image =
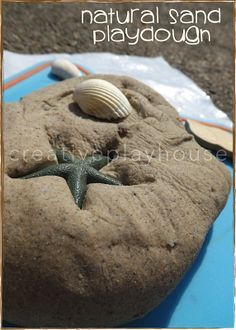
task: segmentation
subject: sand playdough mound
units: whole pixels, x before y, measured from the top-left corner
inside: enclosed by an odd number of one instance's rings
[[[5,128],[5,194],[3,259],[4,263],[3,306],[4,319],[17,325],[27,327],[112,327],[141,317],[160,303],[177,284],[193,261],[202,245],[207,232],[226,202],[230,186],[230,178],[226,168],[207,151],[199,146],[191,135],[186,132],[175,110],[156,92],[137,81],[127,77],[107,75],[95,77],[111,82],[123,92],[132,106],[131,114],[123,119],[109,121],[97,119],[84,113],[73,100],[73,91],[79,83],[94,76],[70,79],[30,94],[17,103],[6,104],[4,110]],[[105,156],[110,156],[110,162],[99,172],[118,181],[123,185],[88,183],[82,207],[77,206],[65,178],[57,176],[47,176],[25,179],[21,177],[59,163],[54,150],[63,150],[79,159],[99,152]]]

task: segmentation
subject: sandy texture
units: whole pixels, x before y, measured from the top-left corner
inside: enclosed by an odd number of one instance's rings
[[[78,82],[86,78],[77,78],[65,81],[31,94],[18,103],[8,104],[5,108],[5,158],[6,170],[5,189],[3,315],[5,320],[27,327],[111,327],[142,316],[161,302],[176,285],[199,251],[209,227],[225,204],[230,186],[230,179],[226,168],[195,142],[192,136],[187,133],[177,118],[177,113],[161,96],[145,85],[127,77],[97,76],[107,79],[123,91],[133,106],[133,113],[124,120],[111,123],[94,119],[83,114],[72,99],[73,91]],[[90,154],[97,150],[114,155],[118,153],[119,157],[103,168],[103,172],[120,180],[125,186],[112,186],[100,184],[89,184],[82,211],[76,206],[65,180],[58,177],[45,177],[23,180],[16,177],[56,162],[52,147],[63,148],[79,157]],[[42,152],[41,160],[31,158],[36,149]],[[12,149],[20,151],[12,158]],[[28,152],[26,158],[21,155],[26,148]]]
[[[177,3],[163,3],[159,2],[147,3],[43,3],[3,3],[3,40],[4,48],[13,52],[37,54],[48,53],[62,53],[105,52],[143,56],[163,56],[170,64],[183,72],[199,85],[213,100],[215,104],[232,118],[234,75],[234,62],[233,7],[233,3],[215,3],[206,3],[187,2]],[[204,10],[207,14],[210,10],[221,8],[222,16],[222,22],[218,24],[204,23],[200,18],[198,26],[211,32],[211,43],[204,42],[195,46],[169,41],[162,43],[139,41],[137,45],[130,46],[127,42],[121,43],[104,42],[93,45],[92,30],[101,29],[101,24],[81,24],[81,11],[85,9],[93,11],[101,9],[108,11],[110,7],[119,10],[121,17],[125,17],[126,11],[132,8],[148,9],[154,11],[157,5],[160,11],[160,24],[154,28],[174,28],[178,37],[182,35],[182,28],[187,26],[178,22],[175,26],[169,24],[170,18],[167,12],[172,8],[178,10],[179,14],[183,10]],[[137,28],[144,28],[137,19],[131,28],[133,36]],[[111,28],[120,28],[120,25],[115,22]],[[93,67],[91,62],[91,71]]]

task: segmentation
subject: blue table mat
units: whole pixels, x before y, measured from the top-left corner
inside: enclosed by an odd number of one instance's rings
[[[233,190],[232,188],[226,205],[210,230],[206,238],[202,248],[196,260],[179,284],[165,300],[155,309],[143,318],[121,326],[127,328],[233,328],[234,324],[234,230],[233,203]],[[50,68],[49,67],[4,91],[3,98],[4,102],[10,102],[17,101],[22,97],[36,90],[56,83],[59,80],[54,76],[50,74]],[[233,167],[231,162],[227,160],[225,164],[233,177]],[[19,75],[17,75],[5,81],[6,82]],[[8,322],[4,326],[11,326]]]

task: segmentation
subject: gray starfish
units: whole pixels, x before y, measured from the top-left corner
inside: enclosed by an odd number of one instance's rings
[[[114,185],[122,185],[119,181],[115,179],[105,175],[97,170],[100,169],[109,163],[109,158],[101,155],[96,155],[87,157],[83,160],[81,159],[77,159],[70,155],[59,150],[56,150],[56,155],[58,160],[58,164],[48,166],[40,170],[30,174],[21,177],[22,179],[26,179],[44,176],[58,176],[62,177],[66,180],[72,194],[77,205],[82,208],[83,201],[86,193],[88,183],[100,183]]]

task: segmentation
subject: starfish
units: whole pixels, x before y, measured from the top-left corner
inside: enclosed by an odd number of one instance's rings
[[[100,183],[114,185],[122,185],[119,181],[111,177],[105,175],[98,170],[103,167],[109,163],[109,158],[101,155],[95,155],[87,157],[84,159],[78,159],[71,155],[60,150],[56,150],[56,154],[58,162],[58,164],[48,166],[40,170],[27,175],[20,178],[27,179],[39,177],[44,176],[57,176],[62,177],[66,180],[75,201],[79,208],[81,208],[84,200],[87,188],[87,183]]]

